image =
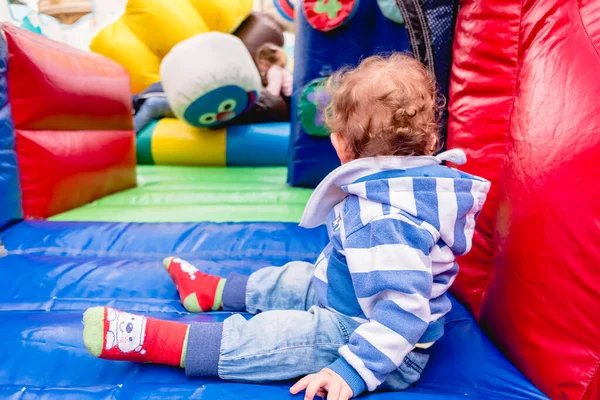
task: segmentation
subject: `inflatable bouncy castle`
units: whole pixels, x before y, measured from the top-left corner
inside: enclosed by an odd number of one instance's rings
[[[105,195],[135,186],[135,139],[131,117],[131,107],[128,93],[129,77],[124,69],[102,57],[86,53],[49,41],[34,33],[26,32],[5,24],[3,28],[6,38],[2,49],[3,65],[3,125],[6,161],[2,165],[11,167],[12,172],[2,180],[14,190],[2,190],[4,200],[11,211],[0,214],[4,223],[16,216],[22,215],[26,218],[43,218],[78,207]],[[79,85],[77,79],[88,81],[86,85]],[[7,71],[7,64],[9,56],[11,65]],[[17,171],[15,161],[20,165]]]
[[[362,396],[368,399],[600,399],[600,324],[597,317],[600,301],[599,265],[600,187],[594,163],[600,155],[600,83],[596,73],[600,59],[600,4],[590,0],[463,0],[460,9],[454,0],[378,2],[339,1],[344,7],[325,15],[315,12],[316,0],[296,2],[298,26],[289,171],[282,167],[263,168],[136,166],[130,80],[125,68],[102,56],[81,52],[6,24],[0,44],[0,334],[0,397],[13,398],[254,398],[291,398],[288,382],[255,384],[207,379],[188,380],[180,370],[162,366],[100,360],[89,355],[83,344],[82,312],[90,306],[101,305],[176,321],[223,321],[231,312],[186,313],[160,260],[176,253],[211,274],[247,273],[293,260],[314,262],[328,239],[324,226],[309,230],[297,226],[311,189],[285,186],[285,179],[297,186],[312,186],[337,165],[317,106],[328,101],[318,82],[343,63],[356,64],[361,57],[384,51],[409,51],[428,66],[448,100],[446,148],[464,148],[469,162],[460,168],[493,181],[489,199],[479,217],[471,253],[459,260],[460,272],[452,288],[452,311],[445,317],[445,334],[436,344],[420,382],[402,392],[375,392]],[[233,132],[222,130],[219,140]]]

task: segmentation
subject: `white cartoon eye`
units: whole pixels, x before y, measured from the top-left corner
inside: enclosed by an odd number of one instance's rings
[[[202,124],[211,124],[217,121],[217,117],[216,113],[205,113],[199,118],[199,122]]]
[[[228,99],[220,103],[218,108],[218,112],[231,112],[236,108],[237,104],[236,100],[232,99]]]

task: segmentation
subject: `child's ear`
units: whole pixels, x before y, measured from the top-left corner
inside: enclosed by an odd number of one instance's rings
[[[353,154],[349,151],[349,147],[345,139],[339,134],[339,133],[335,132],[331,134],[331,140],[334,148],[342,164],[352,161],[354,159]]]

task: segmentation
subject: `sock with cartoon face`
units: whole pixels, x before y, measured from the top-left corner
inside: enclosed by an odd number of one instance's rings
[[[120,311],[107,307],[94,307],[87,310],[83,315],[84,331],[84,343],[89,352],[96,357],[105,359],[170,365],[185,368],[189,325],[177,322],[160,320],[132,314]]]
[[[222,304],[223,289],[225,285],[226,279],[201,272],[197,268],[185,261],[178,258],[171,257],[164,260],[163,264],[175,284],[180,296],[181,302],[188,311],[194,313],[220,309]]]

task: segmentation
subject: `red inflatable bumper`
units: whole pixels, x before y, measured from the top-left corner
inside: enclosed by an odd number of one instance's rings
[[[449,147],[466,148],[469,158],[467,171],[490,178],[495,184],[480,219],[472,253],[461,261],[461,272],[454,288],[456,295],[471,308],[501,348],[534,383],[553,399],[600,400],[600,278],[600,180],[598,176],[600,153],[600,2],[593,0],[465,0],[457,26],[450,102]]]
[[[25,218],[44,218],[79,206],[111,193],[135,186],[135,135],[133,130],[129,76],[123,68],[109,60],[95,54],[82,52],[6,24],[3,28],[9,48],[9,65],[8,69],[9,95],[16,132],[16,140]]]

